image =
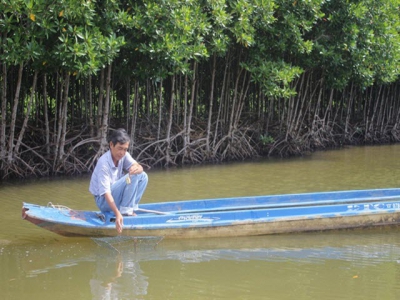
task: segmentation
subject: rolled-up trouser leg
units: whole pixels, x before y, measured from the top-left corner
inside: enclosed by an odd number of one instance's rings
[[[134,210],[138,210],[138,205],[145,190],[147,186],[148,181],[148,177],[146,173],[142,172],[141,174],[133,175],[128,174],[124,176],[114,183],[111,187],[111,193],[114,199],[115,204],[122,214],[132,214]],[[108,211],[112,211],[105,199],[104,195],[95,197],[96,204],[102,212]],[[126,181],[128,176],[130,177],[130,181]]]
[[[126,178],[128,175],[125,176],[125,186],[121,196],[120,208],[119,208],[122,214],[129,214],[133,213],[133,211],[138,209],[138,205],[147,186],[148,181],[148,177],[146,173],[142,171],[142,173],[135,175],[130,175],[130,181],[130,183],[126,183]]]

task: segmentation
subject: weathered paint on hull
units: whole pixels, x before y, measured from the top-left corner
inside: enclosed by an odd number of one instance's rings
[[[294,218],[289,218],[266,222],[238,221],[226,226],[201,227],[197,226],[183,228],[147,229],[124,228],[123,235],[130,236],[158,236],[166,238],[196,238],[219,237],[250,236],[301,232],[320,231],[357,228],[366,228],[370,227],[400,225],[400,212],[381,212],[371,214],[367,213],[353,216],[320,217],[308,218],[310,217]],[[114,227],[105,227],[91,228],[66,225],[45,221],[38,220],[27,216],[25,219],[43,228],[64,236],[75,237],[83,236],[94,237],[105,237],[118,235]]]

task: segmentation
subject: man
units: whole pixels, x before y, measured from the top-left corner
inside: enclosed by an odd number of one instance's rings
[[[93,172],[90,183],[89,190],[95,197],[95,201],[99,209],[103,212],[112,211],[116,217],[115,225],[118,233],[122,232],[124,215],[136,215],[133,211],[138,209],[138,204],[147,186],[148,178],[141,165],[135,161],[127,151],[129,147],[130,140],[129,136],[124,129],[117,129],[112,132],[108,140],[110,149],[100,157]]]

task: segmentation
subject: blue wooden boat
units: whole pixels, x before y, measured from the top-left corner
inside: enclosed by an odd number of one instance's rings
[[[141,204],[140,209],[135,217],[124,217],[123,235],[140,237],[147,236],[158,236],[166,238],[195,238],[261,235],[309,231],[317,231],[338,229],[396,225],[400,224],[400,189],[379,189],[276,195],[232,198],[210,199]],[[115,216],[111,213],[103,213],[96,211],[73,210],[66,207],[55,205],[41,206],[27,203],[23,203],[22,214],[23,218],[43,228],[64,236],[77,236],[100,237],[114,236],[118,235],[115,226]]]

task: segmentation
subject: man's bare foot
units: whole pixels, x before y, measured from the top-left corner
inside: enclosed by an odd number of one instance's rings
[[[130,213],[123,214],[123,216],[136,216],[138,215],[134,212]]]

